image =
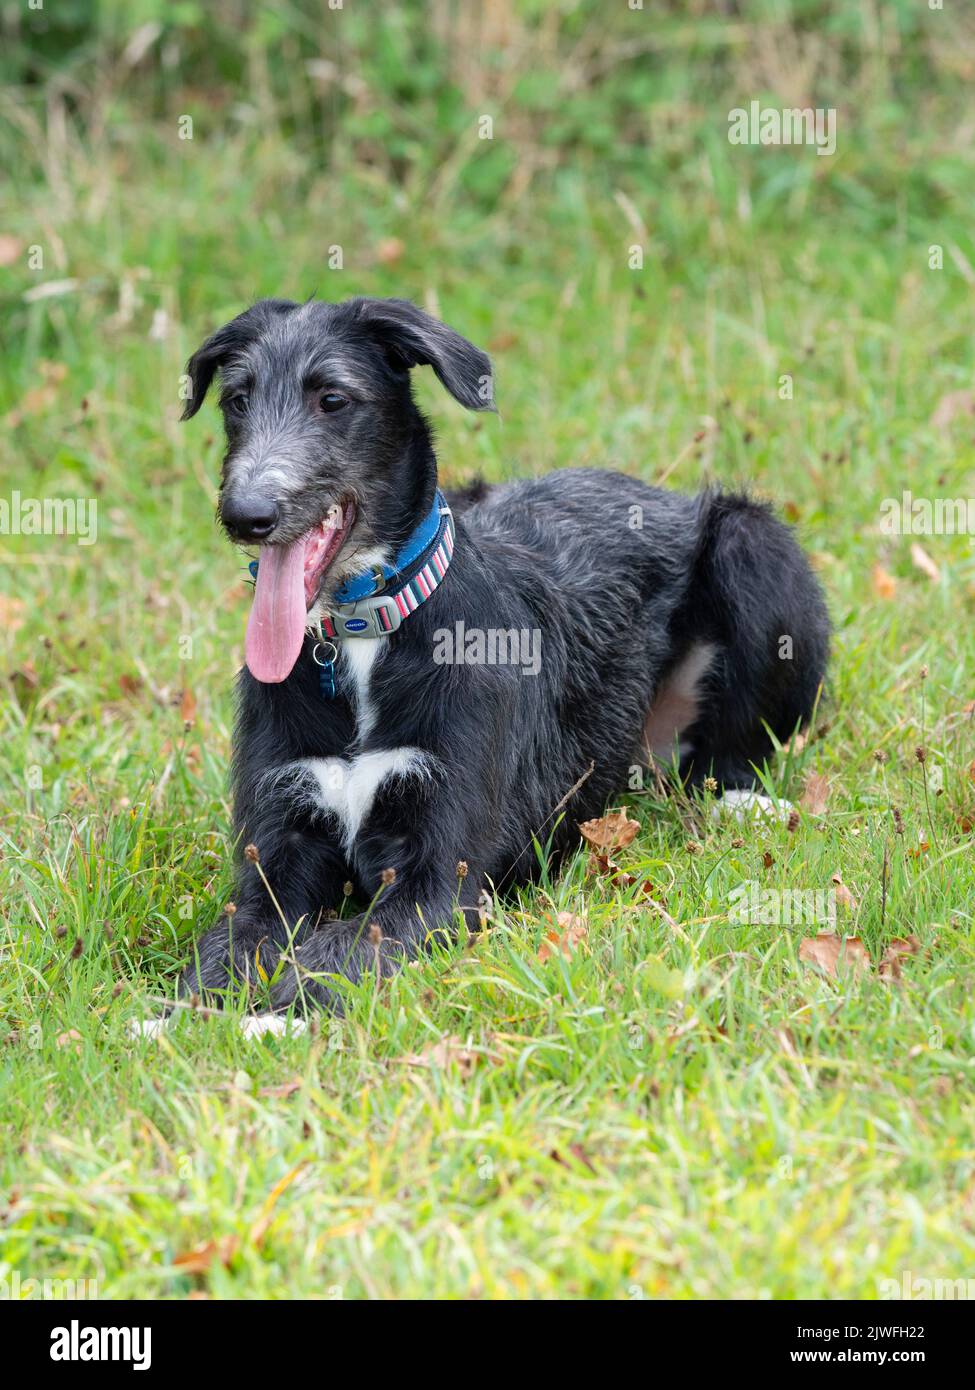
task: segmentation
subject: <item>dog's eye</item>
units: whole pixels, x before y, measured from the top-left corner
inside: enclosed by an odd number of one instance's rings
[[[320,407],[323,413],[334,413],[341,410],[346,407],[349,403],[347,398],[335,392],[330,392],[323,395],[320,399]]]
[[[248,396],[244,393],[240,393],[228,399],[225,404],[227,411],[231,414],[237,416],[241,416],[246,413],[249,401]]]

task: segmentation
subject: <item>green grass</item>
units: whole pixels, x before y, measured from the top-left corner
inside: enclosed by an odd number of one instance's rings
[[[510,47],[487,35],[478,62],[453,31],[427,34],[418,6],[398,6],[386,30],[351,13],[341,19],[342,65],[367,91],[318,93],[298,61],[320,52],[304,5],[238,34],[231,5],[187,6],[134,68],[118,56],[157,5],[109,6],[74,49],[18,36],[0,140],[10,180],[0,231],[44,250],[44,271],[26,270],[26,250],[0,272],[7,352],[0,397],[2,495],[98,498],[98,540],[1,536],[0,961],[0,1277],[95,1279],[102,1296],[799,1297],[876,1297],[879,1278],[975,1276],[975,930],[971,824],[975,817],[975,569],[968,536],[917,537],[940,569],[934,582],[911,561],[911,539],[880,534],[884,497],[975,497],[972,417],[932,424],[939,399],[972,384],[971,142],[956,121],[975,62],[975,34],[959,17],[895,5],[878,37],[869,5],[746,5],[744,19],[624,11],[610,22],[569,3],[551,30],[535,5],[499,5]],[[162,1040],[131,1040],[127,1028],[172,993],[181,962],[232,892],[227,772],[231,699],[248,601],[240,563],[212,524],[220,445],[215,409],[178,425],[181,365],[203,335],[258,295],[409,294],[494,353],[501,420],[469,417],[421,377],[447,482],[604,463],[684,489],[741,480],[787,509],[823,578],[836,628],[830,682],[810,742],[768,773],[775,791],[797,798],[810,771],[830,779],[825,814],[744,829],[651,789],[624,798],[642,833],[617,859],[661,890],[664,912],[590,874],[582,854],[555,880],[496,903],[487,931],[432,953],[377,992],[366,979],[343,1017],[301,1036],[245,1041],[234,1017],[183,1015]],[[803,930],[728,921],[735,887],[825,889],[837,873],[857,900],[840,918],[878,962],[893,936],[918,936],[900,986],[871,975],[830,981],[797,959]],[[795,104],[794,51],[817,103],[839,107],[837,155],[728,145],[727,110],[752,98]],[[570,959],[537,957],[557,911],[586,916],[588,936]],[[212,1240],[222,1254],[195,1274],[178,1257]],[[472,133],[482,112],[496,116],[490,149]],[[176,119],[194,113],[194,140],[177,140]],[[45,281],[73,282],[51,297],[30,296]],[[929,245],[944,246],[944,269],[928,269]],[[628,268],[631,244],[644,246],[644,269]]]

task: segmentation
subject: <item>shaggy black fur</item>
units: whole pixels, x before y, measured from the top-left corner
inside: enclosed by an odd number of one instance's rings
[[[537,866],[533,838],[552,834],[552,811],[591,767],[553,832],[556,854],[578,844],[577,822],[598,815],[649,759],[644,737],[648,713],[704,650],[703,672],[691,693],[692,722],[672,732],[680,741],[681,774],[694,784],[712,774],[724,788],[749,788],[770,744],[763,721],[783,740],[812,713],[827,659],[828,620],[819,588],[791,533],[766,507],[737,494],[678,495],[613,472],[566,470],[524,482],[477,487],[457,500],[455,557],[442,586],[381,646],[366,689],[358,693],[345,642],[337,667],[338,698],[322,698],[310,635],[289,678],[267,685],[241,671],[234,757],[234,806],[240,845],[253,844],[293,935],[291,943],[254,864],[241,856],[236,912],[201,938],[184,986],[209,993],[283,964],[271,998],[278,1009],[304,999],[333,1004],[330,972],[356,979],[365,968],[393,969],[438,931],[450,932],[456,910],[473,910],[482,888],[525,881]],[[302,536],[339,497],[356,497],[357,524],[322,590],[325,605],[340,577],[363,569],[362,555],[399,546],[431,507],[437,468],[428,427],[412,401],[408,367],[429,362],[449,391],[470,408],[491,408],[490,367],[482,352],[403,301],[356,300],[340,306],[265,301],[217,333],[189,362],[194,414],[216,370],[221,371],[229,445],[221,494],[222,515],[263,490],[273,494],[277,522],[270,543]],[[430,755],[419,772],[382,781],[349,845],[338,817],[315,802],[303,773],[276,775],[306,759],[346,758],[404,747]],[[433,655],[444,631],[460,622],[466,631],[510,629],[540,634],[540,665],[535,676],[514,665],[437,664]],[[341,906],[347,880],[374,910],[339,922],[326,917]],[[339,388],[349,403],[333,416],[316,410],[317,394]],[[366,702],[373,708],[371,729],[360,728]]]

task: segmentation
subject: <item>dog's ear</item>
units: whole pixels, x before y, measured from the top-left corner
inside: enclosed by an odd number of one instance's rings
[[[187,420],[196,414],[203,402],[215,374],[233,354],[251,343],[276,315],[287,312],[298,306],[292,301],[267,299],[258,302],[218,330],[202,344],[189,360],[186,367],[190,390],[181,418]]]
[[[461,335],[408,301],[396,299],[362,299],[357,302],[359,320],[378,340],[395,366],[405,369],[421,365],[431,366],[444,387],[465,407],[472,410],[495,410],[491,359]]]

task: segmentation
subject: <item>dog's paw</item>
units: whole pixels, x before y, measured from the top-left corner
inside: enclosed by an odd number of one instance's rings
[[[239,922],[236,917],[223,919],[201,937],[194,947],[193,956],[181,979],[181,994],[198,994],[209,1000],[242,989],[249,992],[260,983],[267,983],[277,967],[281,952],[280,944],[276,943],[267,928],[255,923]]]
[[[752,790],[735,789],[726,791],[711,809],[711,816],[718,821],[724,816],[731,816],[740,823],[763,819],[787,821],[794,808],[791,802],[776,799]]]
[[[342,921],[333,921],[319,927],[302,941],[293,952],[286,955],[284,965],[271,990],[270,1006],[273,1011],[285,1011],[293,1006],[299,1013],[314,1009],[341,1014],[343,1003],[342,978],[356,983],[367,969],[385,976],[393,973],[403,959],[403,952],[396,942],[380,935],[373,941],[364,915]]]

